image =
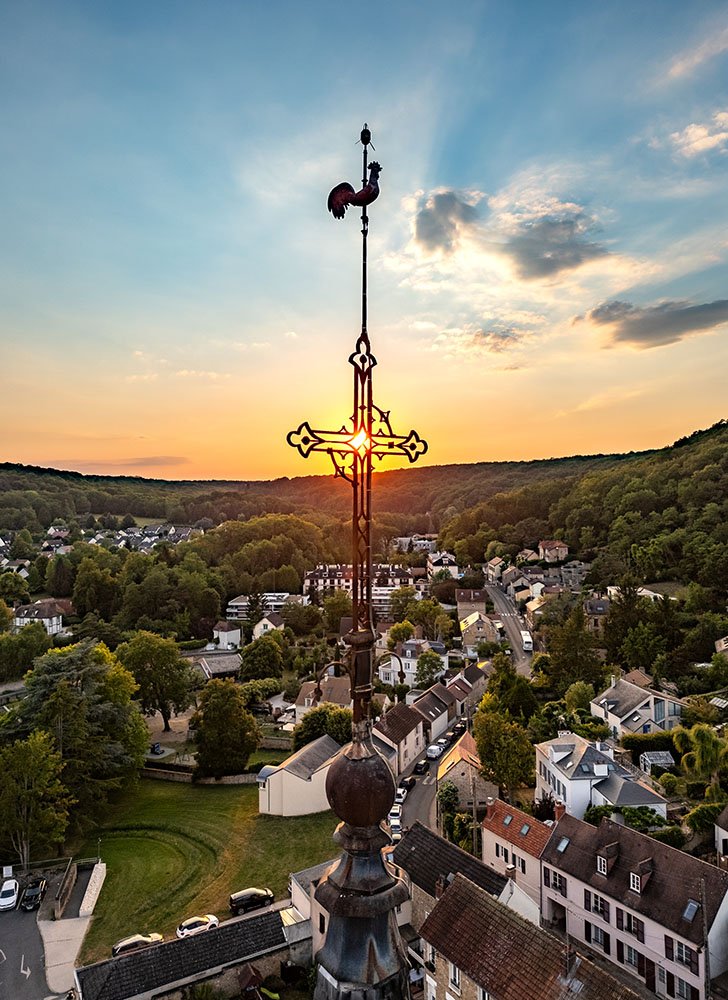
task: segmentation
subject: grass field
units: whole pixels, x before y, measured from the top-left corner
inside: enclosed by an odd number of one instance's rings
[[[304,869],[338,853],[331,837],[337,821],[331,812],[288,819],[258,815],[258,786],[201,786],[144,780],[110,809],[107,822],[90,836],[78,853],[82,856],[96,855],[98,835],[101,839],[101,856],[107,865],[107,875],[79,961],[84,964],[110,956],[110,946],[120,938],[135,932],[159,932],[170,938],[181,919],[200,913],[215,912],[222,918],[229,916],[227,902],[230,892],[253,885],[270,887],[278,899],[286,895],[289,872]]]

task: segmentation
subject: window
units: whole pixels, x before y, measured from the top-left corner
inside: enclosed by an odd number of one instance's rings
[[[492,1000],[491,995],[488,991],[483,989],[482,987],[478,987],[477,996],[477,1000]]]
[[[641,891],[641,882],[639,874],[630,871],[630,890],[634,891],[638,893]]]
[[[451,963],[449,963],[449,982],[450,986],[458,990],[460,989],[460,972],[459,968]]]
[[[604,929],[597,925],[592,926],[591,936],[592,942],[598,945],[603,948],[604,947],[605,935]]]
[[[691,968],[696,959],[695,951],[680,941],[675,941],[675,947],[674,951],[675,959],[682,964],[683,964]]]
[[[675,997],[681,1000],[690,1000],[691,994],[691,988],[688,983],[676,976],[675,979]]]
[[[625,955],[625,963],[633,966],[636,968],[638,965],[638,954],[636,950],[632,947],[626,944],[624,953]]]
[[[644,942],[644,922],[638,918],[627,912],[624,917],[624,929],[635,936],[640,942]]]
[[[524,874],[526,873],[526,863],[524,858],[519,858],[518,861],[518,868],[519,866],[521,872]]]
[[[597,872],[602,875],[607,875],[607,859],[601,856],[597,856]]]
[[[503,825],[505,826],[509,826],[513,819],[512,815],[509,814],[504,817],[503,821]]]
[[[571,838],[566,837],[562,837],[557,846],[556,850],[560,853],[564,853],[568,846]]]
[[[563,896],[567,897],[567,882],[564,876],[554,870],[551,875],[551,884],[553,888]]]
[[[326,924],[325,917],[323,913],[319,913],[319,934],[325,934]]]
[[[604,920],[609,921],[609,902],[597,894],[593,894],[592,901],[592,912],[599,914]]]

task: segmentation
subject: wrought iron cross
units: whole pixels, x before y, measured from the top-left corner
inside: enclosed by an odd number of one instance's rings
[[[338,430],[313,429],[307,421],[287,435],[287,440],[305,459],[313,452],[327,452],[331,458],[336,475],[347,480],[352,485],[353,626],[344,639],[349,647],[347,667],[351,683],[353,706],[353,736],[356,743],[369,736],[373,670],[374,626],[372,608],[371,501],[373,460],[389,457],[406,457],[411,464],[427,451],[427,444],[413,429],[406,435],[398,435],[392,430],[389,411],[382,410],[373,401],[372,370],[378,362],[372,353],[367,328],[367,243],[369,224],[367,205],[379,192],[367,198],[368,149],[372,134],[365,123],[360,136],[363,152],[363,190],[356,195],[350,185],[340,185],[338,189],[347,189],[344,196],[349,204],[362,204],[362,327],[353,352],[348,359],[354,370],[353,409],[351,419]]]

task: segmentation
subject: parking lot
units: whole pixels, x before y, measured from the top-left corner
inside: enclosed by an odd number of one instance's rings
[[[43,946],[37,924],[37,912],[25,912],[19,909],[0,912],[0,997],[16,1000],[42,1000],[49,995],[45,978]]]

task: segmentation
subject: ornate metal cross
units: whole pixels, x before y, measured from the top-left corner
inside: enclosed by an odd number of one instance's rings
[[[366,739],[369,734],[373,668],[374,626],[372,611],[371,501],[373,460],[389,457],[406,457],[411,464],[427,451],[427,444],[413,429],[406,435],[398,435],[392,430],[389,411],[382,410],[373,401],[372,370],[378,362],[372,353],[367,328],[367,243],[369,223],[367,206],[378,194],[378,164],[371,163],[375,187],[367,180],[368,154],[371,134],[365,123],[360,138],[363,149],[363,188],[357,195],[348,183],[335,188],[329,199],[329,208],[342,218],[347,204],[362,204],[362,321],[361,332],[349,360],[354,369],[353,416],[338,430],[313,429],[307,421],[288,434],[287,440],[305,459],[313,452],[327,452],[331,458],[336,475],[346,479],[352,485],[353,628],[344,638],[349,647],[347,667],[351,682],[353,705],[353,736],[355,741]],[[344,205],[339,214],[331,208],[332,198],[343,190]]]

